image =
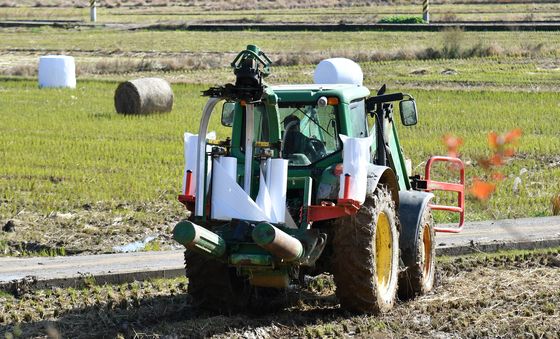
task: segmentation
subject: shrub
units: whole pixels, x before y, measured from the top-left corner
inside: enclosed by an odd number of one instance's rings
[[[421,17],[415,16],[392,16],[390,17],[385,17],[380,20],[379,23],[398,24],[419,24],[426,23]]]

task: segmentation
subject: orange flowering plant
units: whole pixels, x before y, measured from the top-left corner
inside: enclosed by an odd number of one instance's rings
[[[522,130],[517,128],[503,134],[499,134],[491,131],[488,135],[488,141],[489,147],[492,153],[489,157],[484,157],[477,159],[477,163],[485,170],[487,179],[483,179],[478,177],[473,178],[473,182],[468,191],[477,199],[484,201],[488,200],[495,191],[497,183],[504,180],[505,176],[498,169],[505,165],[509,159],[515,155],[515,149],[522,134]],[[447,147],[448,155],[454,157],[459,157],[459,148],[463,143],[463,139],[447,133],[443,138],[444,145]]]

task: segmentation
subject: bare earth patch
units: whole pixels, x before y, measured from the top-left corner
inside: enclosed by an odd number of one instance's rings
[[[115,252],[114,246],[121,246],[138,241],[151,240],[143,250],[160,250],[173,249],[179,246],[171,238],[171,227],[184,216],[184,208],[178,204],[170,203],[130,204],[113,204],[101,203],[83,206],[83,209],[66,212],[51,212],[45,215],[23,209],[10,219],[0,219],[1,227],[10,222],[16,228],[10,232],[0,231],[0,256],[38,256],[45,256],[104,253]]]
[[[90,287],[82,290],[56,288],[26,293],[16,298],[8,294],[0,295],[0,335],[17,334],[27,337],[51,336],[76,337],[88,336],[155,337],[174,335],[181,337],[242,337],[246,338],[350,336],[367,337],[426,337],[430,338],[520,337],[556,338],[560,330],[560,312],[558,308],[560,301],[560,249],[529,253],[514,253],[446,259],[439,263],[439,286],[430,294],[409,302],[401,302],[389,313],[379,316],[354,315],[341,311],[334,296],[334,287],[329,275],[310,280],[306,289],[289,293],[289,306],[276,312],[262,312],[258,310],[251,314],[217,315],[198,313],[190,307],[186,287],[188,283],[185,279],[161,280],[120,285],[97,286],[93,280]]]

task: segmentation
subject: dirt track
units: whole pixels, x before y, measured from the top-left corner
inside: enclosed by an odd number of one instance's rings
[[[299,336],[316,337],[328,336],[389,337],[514,337],[557,338],[560,330],[560,249],[540,253],[458,258],[439,264],[439,284],[435,291],[414,301],[400,302],[394,310],[382,316],[351,315],[340,310],[334,297],[332,280],[328,277],[311,280],[307,289],[291,294],[292,306],[273,312],[222,316],[198,314],[190,308],[185,279],[128,284],[117,286],[91,286],[86,290],[58,289],[22,293],[19,297],[0,296],[0,325],[6,326],[0,333],[3,338],[5,332],[20,333],[25,337],[29,337],[61,334],[65,337],[95,336],[154,337],[173,335],[184,337],[243,337],[247,338]]]

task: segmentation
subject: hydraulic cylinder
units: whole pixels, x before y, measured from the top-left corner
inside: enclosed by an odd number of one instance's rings
[[[264,222],[257,225],[252,232],[252,238],[257,244],[274,255],[287,261],[292,261],[300,259],[303,256],[304,250],[302,243],[296,238],[268,223]]]
[[[226,250],[226,243],[220,236],[211,231],[192,222],[184,220],[178,223],[173,230],[173,238],[179,243],[190,249],[199,253],[209,255],[215,257],[219,257],[223,256]]]

